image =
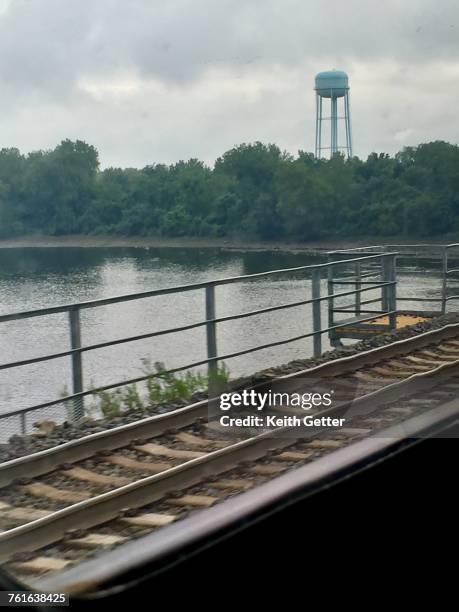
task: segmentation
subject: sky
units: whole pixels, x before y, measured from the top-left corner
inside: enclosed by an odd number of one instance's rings
[[[64,138],[84,140],[98,149],[102,166],[140,167],[156,163],[172,163],[181,159],[198,158],[211,165],[220,154],[240,143],[258,141],[273,143],[291,153],[314,150],[315,124],[314,76],[318,71],[336,68],[347,71],[350,81],[350,100],[355,154],[364,159],[371,151],[394,153],[404,147],[438,139],[459,142],[459,0],[209,0],[0,0],[0,147],[17,147],[23,152],[52,148]]]

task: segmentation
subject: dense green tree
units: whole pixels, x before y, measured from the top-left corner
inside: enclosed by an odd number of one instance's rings
[[[232,181],[228,191],[236,197],[237,206],[233,208],[228,218],[228,232],[234,235],[240,234],[268,239],[277,238],[283,236],[283,229],[277,208],[276,177],[280,167],[291,160],[290,156],[275,145],[267,145],[257,142],[253,144],[242,144],[227,152],[216,161],[214,173],[218,176],[222,175]]]
[[[395,235],[430,236],[459,230],[459,146],[439,141],[406,148],[395,156],[374,153],[364,160],[336,155],[330,160],[318,160],[310,153],[300,151],[295,158],[271,144],[255,143],[236,146],[222,155],[211,168],[195,158],[170,165],[154,164],[141,168],[110,168],[100,171],[97,150],[86,142],[65,140],[52,150],[32,152],[24,157],[16,148],[0,149],[0,237],[28,234],[98,234],[184,236],[220,236],[266,239],[314,239],[326,236],[384,236]]]
[[[333,221],[332,214],[333,188],[324,179],[321,174],[308,164],[299,159],[280,168],[277,182],[278,198],[278,209],[287,234],[303,239],[313,239],[329,233],[330,225]]]
[[[51,152],[32,152],[25,161],[22,177],[23,185],[21,200],[21,215],[24,226],[34,232],[38,231],[51,234],[59,234],[78,233],[81,229],[81,222],[88,208],[95,198],[95,181],[98,169],[98,156],[95,148],[81,141],[72,142],[66,139]]]

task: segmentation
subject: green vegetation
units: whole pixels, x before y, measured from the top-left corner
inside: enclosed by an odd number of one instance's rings
[[[196,159],[169,165],[156,164],[140,169],[99,168],[98,154],[95,148],[81,141],[65,140],[52,151],[38,151],[25,156],[14,148],[0,150],[0,237],[34,234],[58,235],[71,234],[111,234],[127,236],[232,236],[265,239],[311,239],[363,235],[411,235],[428,236],[459,230],[459,146],[440,141],[407,148],[393,157],[385,154],[371,154],[366,161],[355,158],[348,160],[339,155],[330,160],[315,160],[312,155],[301,151],[295,158],[276,147],[259,143],[238,145],[220,157],[212,169]]]
[[[146,391],[143,400],[136,385],[131,385],[113,390],[99,392],[94,394],[96,400],[90,410],[100,411],[105,418],[112,418],[131,411],[145,412],[148,407],[180,400],[190,401],[195,393],[206,392],[210,386],[215,390],[215,384],[219,385],[219,390],[227,386],[229,379],[229,372],[224,364],[219,366],[211,382],[208,376],[196,372],[188,371],[181,373],[167,373],[165,366],[160,362],[151,363],[150,359],[143,359],[143,373],[150,377],[145,381]]]
[[[158,404],[179,399],[189,400],[194,393],[207,390],[208,382],[207,377],[202,374],[189,371],[182,373],[167,373],[165,366],[160,362],[156,362],[152,365],[150,359],[143,359],[144,369],[144,374],[153,376],[147,379],[146,384],[149,399],[152,404]]]

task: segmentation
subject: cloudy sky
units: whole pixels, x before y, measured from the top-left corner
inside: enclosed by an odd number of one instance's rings
[[[372,150],[394,152],[406,145],[437,139],[459,142],[459,0],[219,0],[0,0],[0,147],[17,146],[23,151],[54,147],[63,138],[84,139],[98,148],[103,166],[135,166],[197,157],[211,163],[224,151],[241,142],[274,142],[290,152],[314,149],[314,73],[336,67],[349,72],[355,154],[365,156]]]

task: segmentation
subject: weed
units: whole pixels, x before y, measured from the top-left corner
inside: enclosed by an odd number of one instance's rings
[[[127,412],[137,411],[144,412],[149,405],[154,405],[181,400],[189,401],[197,392],[219,392],[228,385],[229,377],[229,372],[224,363],[209,377],[198,372],[168,373],[163,362],[152,363],[150,359],[146,358],[142,360],[144,374],[149,377],[145,380],[146,394],[147,398],[143,401],[136,384],[130,385],[122,389],[94,392],[95,404],[91,407],[87,408],[87,412],[97,409],[105,418],[113,418]]]
[[[118,389],[114,391],[102,391],[95,393],[99,400],[99,407],[104,417],[109,418],[113,418],[121,415],[122,411],[122,406],[123,402],[122,391]]]

